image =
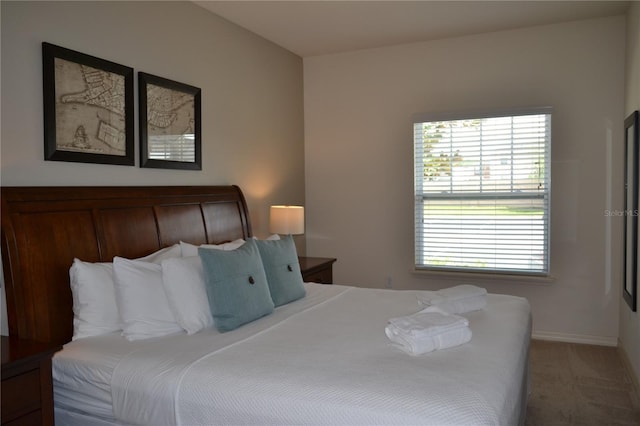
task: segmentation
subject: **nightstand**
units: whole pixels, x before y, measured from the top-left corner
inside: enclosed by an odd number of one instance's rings
[[[332,271],[332,266],[336,259],[332,258],[306,257],[299,257],[299,262],[304,282],[312,282],[326,284],[333,284]]]
[[[54,425],[53,393],[51,367],[51,360],[54,353],[62,348],[62,345],[20,339],[6,336],[1,336],[1,343],[2,362],[1,369],[2,378],[1,385],[1,425]]]

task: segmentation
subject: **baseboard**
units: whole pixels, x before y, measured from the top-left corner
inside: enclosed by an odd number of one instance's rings
[[[618,341],[616,337],[608,337],[585,335],[552,332],[536,331],[532,333],[532,339],[542,340],[575,343],[598,345],[603,346],[610,346],[614,347],[618,346]]]
[[[622,346],[619,341],[618,347],[618,351],[621,359],[630,377],[635,395],[635,399],[636,407],[640,408],[640,377],[637,376],[635,370],[625,349],[623,345]]]

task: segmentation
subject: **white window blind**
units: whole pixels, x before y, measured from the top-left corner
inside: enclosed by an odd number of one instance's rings
[[[473,271],[539,275],[549,275],[550,158],[551,112],[549,108],[538,109],[472,118],[449,120],[437,120],[421,119],[414,122],[415,197],[415,265],[417,269]]]
[[[192,132],[178,135],[153,135],[149,137],[148,146],[148,158],[156,160],[164,160],[186,162],[195,162],[195,136]]]

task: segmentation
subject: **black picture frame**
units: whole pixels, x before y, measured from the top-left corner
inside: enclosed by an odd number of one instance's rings
[[[44,142],[44,160],[49,161],[61,161],[134,166],[135,161],[134,146],[134,73],[133,68],[48,43],[42,42],[43,70]]]
[[[625,202],[624,247],[623,291],[622,292],[623,298],[634,313],[637,309],[638,254],[638,192],[639,170],[638,166],[639,152],[639,112],[635,111],[624,120],[625,160],[625,191],[624,198]]]
[[[140,152],[140,167],[153,168],[192,170],[202,170],[201,123],[201,89],[193,86],[138,71],[139,109]]]

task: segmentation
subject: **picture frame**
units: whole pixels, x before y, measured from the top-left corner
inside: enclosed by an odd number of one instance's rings
[[[140,167],[191,170],[202,170],[201,152],[201,89],[193,86],[142,72],[138,72],[139,105],[140,157]]]
[[[132,68],[106,60],[48,43],[42,42],[43,72],[44,140],[44,160],[49,161],[61,161],[134,166],[134,145],[134,73]]]
[[[625,166],[624,196],[625,204],[624,242],[623,298],[634,313],[637,309],[637,284],[639,272],[638,255],[638,226],[639,170],[638,166],[639,150],[639,115],[638,111],[635,111],[624,120]]]

